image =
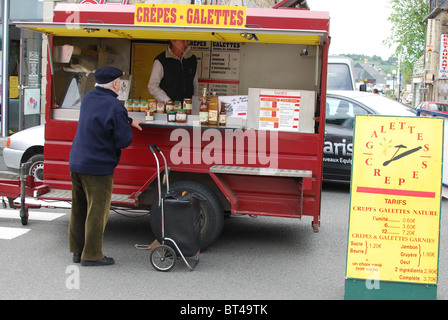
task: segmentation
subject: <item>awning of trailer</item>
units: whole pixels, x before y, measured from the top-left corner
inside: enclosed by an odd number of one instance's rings
[[[188,40],[242,42],[277,43],[315,45],[320,45],[327,39],[327,31],[311,30],[271,29],[259,28],[228,28],[206,27],[194,27],[135,25],[111,24],[97,24],[93,23],[79,24],[35,22],[15,22],[15,25],[20,28],[26,28],[54,36],[77,37],[116,38],[124,38],[132,40],[141,40],[145,39],[158,40],[167,40],[171,39]]]

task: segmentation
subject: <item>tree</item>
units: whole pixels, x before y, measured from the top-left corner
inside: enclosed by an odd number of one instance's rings
[[[429,0],[389,0],[391,6],[392,12],[388,19],[392,24],[391,35],[383,42],[390,47],[396,45],[394,56],[397,60],[401,61],[401,68],[407,75],[412,74],[414,63],[418,61],[424,53],[425,43],[426,24],[424,20],[428,14],[429,10]]]

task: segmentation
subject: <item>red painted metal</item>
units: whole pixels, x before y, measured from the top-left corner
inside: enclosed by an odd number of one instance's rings
[[[324,12],[304,10],[289,10],[269,9],[247,8],[246,13],[246,24],[255,28],[260,27],[270,29],[313,30],[329,31],[329,16],[328,12]],[[91,5],[67,4],[65,3],[56,5],[54,12],[53,22],[85,23],[126,24],[130,25],[134,24],[134,5],[129,5],[119,6],[110,4],[96,5]]]
[[[233,213],[299,218],[304,215],[313,217],[313,227],[316,231],[320,224],[320,209],[324,131],[327,60],[329,39],[322,46],[322,71],[320,79],[320,97],[316,122],[316,133],[300,133],[278,132],[278,169],[308,170],[312,172],[312,178],[269,176],[260,176],[214,173],[209,171],[213,164],[240,165],[233,163],[226,163],[225,157],[218,152],[217,157],[221,159],[221,163],[209,163],[199,156],[209,147],[210,141],[204,140],[197,147],[192,139],[188,150],[189,158],[185,163],[176,163],[171,154],[179,142],[175,139],[170,139],[174,129],[148,126],[141,131],[133,129],[134,138],[131,146],[123,150],[120,163],[117,167],[114,176],[114,193],[126,195],[135,200],[135,205],[146,206],[152,204],[152,199],[139,196],[144,193],[153,190],[156,177],[156,165],[148,147],[149,144],[157,144],[167,157],[168,163],[174,180],[183,179],[197,180],[209,186],[227,202],[227,208]],[[46,190],[70,190],[71,186],[68,162],[71,145],[76,132],[77,121],[52,120],[53,92],[53,80],[48,77],[46,91],[47,95],[44,157],[45,161],[45,177],[44,186],[28,186],[27,195],[37,190],[44,199]],[[254,9],[247,8],[247,23],[256,27],[283,29],[323,30],[328,31],[329,18],[327,13],[298,10]],[[133,24],[134,6],[58,4],[54,13],[54,22],[64,22],[76,18],[78,23],[86,23],[90,20],[99,20],[104,23],[123,24]],[[0,180],[0,194],[9,196],[20,195],[20,188],[16,185],[5,186]],[[250,154],[246,148],[244,152],[244,166],[266,167],[270,164],[250,163]],[[182,129],[191,137],[199,133],[190,127]],[[223,149],[225,142],[225,131],[233,129],[222,129],[220,131]],[[268,155],[270,154],[270,137],[265,141]],[[129,203],[116,202],[115,205],[129,206]],[[256,130],[255,135],[257,141],[262,138]],[[203,135],[208,129],[202,128],[199,134]]]

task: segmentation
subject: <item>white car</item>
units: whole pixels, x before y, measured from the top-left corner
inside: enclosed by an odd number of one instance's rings
[[[44,125],[40,125],[23,130],[12,135],[8,138],[6,146],[3,150],[3,156],[7,169],[16,173],[20,173],[20,169],[22,164],[28,161],[32,163],[29,169],[28,174],[33,176],[35,181],[43,181],[44,155],[44,140],[45,142],[44,133]]]

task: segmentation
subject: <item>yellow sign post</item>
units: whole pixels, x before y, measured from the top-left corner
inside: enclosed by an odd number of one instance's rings
[[[357,116],[354,134],[354,149],[352,173],[350,211],[345,290],[345,299],[435,299],[437,292],[440,217],[443,146],[443,119],[436,118],[374,116]]]

